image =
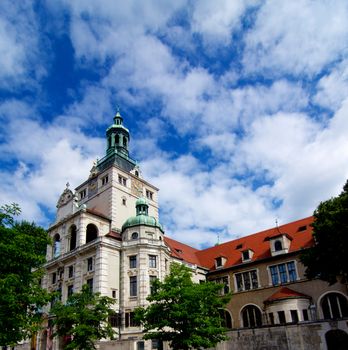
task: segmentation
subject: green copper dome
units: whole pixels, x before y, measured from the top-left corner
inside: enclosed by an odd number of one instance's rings
[[[134,226],[143,225],[148,226],[155,227],[159,228],[163,233],[164,231],[162,226],[154,217],[150,216],[141,214],[133,217],[128,218],[122,227],[122,231],[126,230],[126,229]]]
[[[163,233],[164,231],[162,225],[152,216],[148,216],[148,202],[146,198],[142,197],[140,197],[136,202],[136,216],[131,217],[126,220],[122,227],[122,231],[130,227],[141,225],[143,225],[155,227],[159,228]]]

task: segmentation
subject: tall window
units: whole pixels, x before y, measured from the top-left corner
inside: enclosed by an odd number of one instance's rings
[[[73,294],[74,290],[73,285],[68,285],[67,290],[67,297],[69,297]]]
[[[93,224],[88,224],[86,230],[86,243],[88,243],[96,239],[98,235],[98,231],[97,227]]]
[[[137,296],[137,276],[130,276],[130,296],[132,297]]]
[[[102,183],[102,186],[106,185],[108,183],[109,179],[108,174],[106,175],[101,179]]]
[[[242,311],[243,326],[249,328],[258,327],[262,325],[262,318],[261,311],[256,306],[252,305],[247,305],[249,306],[244,307]]]
[[[125,315],[125,327],[135,327],[140,325],[139,322],[137,322],[136,323],[134,315],[135,316],[134,312],[126,312]]]
[[[131,256],[129,256],[129,268],[136,268],[137,266],[137,256],[135,255]]]
[[[88,272],[93,271],[93,257],[91,257],[87,259],[87,270]]]
[[[80,194],[80,200],[84,199],[85,198],[87,194],[87,190],[86,189],[82,189],[84,190],[80,191],[79,196]]]
[[[256,270],[252,270],[247,272],[239,273],[235,274],[236,281],[236,285],[238,292],[246,290],[255,289],[259,287],[258,281],[257,272]]]
[[[149,277],[150,289],[150,293],[151,295],[154,294],[154,290],[153,285],[154,281],[158,280],[157,279],[157,276],[151,275]]]
[[[348,303],[346,298],[342,295],[338,293],[329,293],[324,296],[321,303],[322,312],[323,312],[324,319],[335,319],[339,318],[348,317]]]
[[[121,185],[126,186],[127,186],[127,179],[121,175],[118,175],[118,181]]]
[[[72,225],[70,228],[70,242],[69,249],[70,251],[76,248],[77,238],[77,230],[75,225]]]
[[[157,256],[153,255],[149,255],[149,267],[152,268],[156,268],[157,266]]]
[[[93,278],[89,278],[91,279],[87,279],[86,283],[88,287],[90,292],[93,293]]]
[[[146,190],[146,196],[148,199],[153,200],[153,192],[152,192],[148,190]]]
[[[276,240],[274,243],[274,247],[275,251],[281,251],[283,249],[282,246],[282,242],[280,240]]]
[[[68,278],[72,278],[74,275],[74,266],[72,265],[71,264],[68,268]]]
[[[56,234],[54,237],[53,254],[54,259],[55,258],[59,256],[60,254],[60,249],[61,245],[60,236],[59,234]]]
[[[269,267],[271,276],[272,283],[273,285],[277,285],[295,281],[297,279],[297,275],[294,261],[290,262],[277,265],[271,266]]]

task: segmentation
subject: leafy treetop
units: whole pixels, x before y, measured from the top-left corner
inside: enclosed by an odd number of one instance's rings
[[[310,278],[318,277],[332,284],[336,282],[338,278],[343,282],[347,282],[348,274],[348,266],[347,262],[348,248],[348,180],[343,188],[341,194],[326,201],[320,203],[314,213],[313,232],[315,245],[302,255],[301,259],[306,267],[306,275]]]
[[[223,286],[212,282],[197,284],[192,281],[190,269],[181,264],[173,263],[170,269],[170,274],[165,277],[164,282],[155,279],[152,285],[152,293],[147,299],[151,304],[146,308],[138,308],[136,311],[136,319],[142,323],[146,333],[143,339],[157,339],[163,341],[169,341],[171,347],[175,350],[181,349],[202,348],[207,348],[215,346],[219,342],[227,339],[225,335],[226,329],[223,327],[219,311],[229,302],[231,295],[220,296],[220,292]]]

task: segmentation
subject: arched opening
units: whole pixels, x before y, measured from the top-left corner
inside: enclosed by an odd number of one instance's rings
[[[275,251],[280,251],[284,248],[282,248],[282,242],[280,240],[276,240],[278,241],[275,241],[274,246]]]
[[[326,333],[325,336],[326,341],[328,350],[343,350],[347,349],[348,339],[348,335],[345,331],[337,329],[333,330],[331,330]]]
[[[76,248],[77,238],[77,229],[75,225],[72,225],[70,228],[70,240],[69,249],[70,251]]]
[[[60,254],[61,243],[60,236],[61,235],[57,234],[54,236],[53,249],[53,257],[55,258],[59,256]]]
[[[324,319],[336,319],[346,317],[348,317],[348,303],[346,298],[342,295],[338,293],[332,292],[334,293],[329,293],[325,295],[322,299],[321,304],[322,311]]]
[[[123,137],[123,145],[126,149],[127,145],[127,141],[126,137]]]
[[[262,326],[262,315],[260,309],[254,305],[248,305],[242,309],[242,313],[243,327],[250,328],[252,328]]]
[[[98,231],[97,227],[93,224],[88,224],[86,230],[86,243],[88,243],[96,239],[98,235]]]
[[[120,138],[119,135],[115,135],[115,145],[119,145]]]
[[[230,314],[227,310],[221,309],[220,308],[219,312],[221,319],[221,325],[226,328],[228,329],[232,329],[232,318]]]
[[[139,173],[137,169],[135,172],[135,176],[138,177],[139,177]]]

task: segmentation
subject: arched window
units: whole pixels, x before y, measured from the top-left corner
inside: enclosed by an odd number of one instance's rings
[[[347,348],[348,340],[348,335],[345,331],[338,329],[334,329],[329,331],[325,334],[325,337],[327,345],[327,349],[330,350],[346,349]]]
[[[137,169],[135,172],[135,176],[138,177],[139,177],[139,173]]]
[[[226,328],[231,329],[232,329],[232,319],[230,314],[227,310],[221,309],[219,311],[221,319],[221,325]]]
[[[107,140],[108,140],[108,148],[112,147],[111,146],[111,136],[109,136]]]
[[[281,251],[283,249],[282,246],[282,242],[280,240],[276,240],[274,244],[274,247],[275,251]]]
[[[259,308],[253,305],[246,305],[248,306],[244,307],[242,311],[243,327],[249,328],[258,327],[262,325],[262,316],[261,312]]]
[[[88,243],[96,239],[98,235],[98,231],[97,227],[93,224],[89,224],[87,225],[86,234],[86,243]]]
[[[348,303],[346,298],[342,295],[338,293],[327,293],[323,298],[321,302],[321,306],[324,318],[325,319],[335,319],[339,318],[348,317]]]
[[[70,251],[76,248],[77,238],[77,230],[75,225],[72,225],[70,228],[70,242],[69,249]]]
[[[127,140],[124,136],[123,138],[123,146],[126,147],[127,147]]]
[[[116,135],[115,138],[115,145],[119,145],[119,141],[120,139],[119,135]]]

